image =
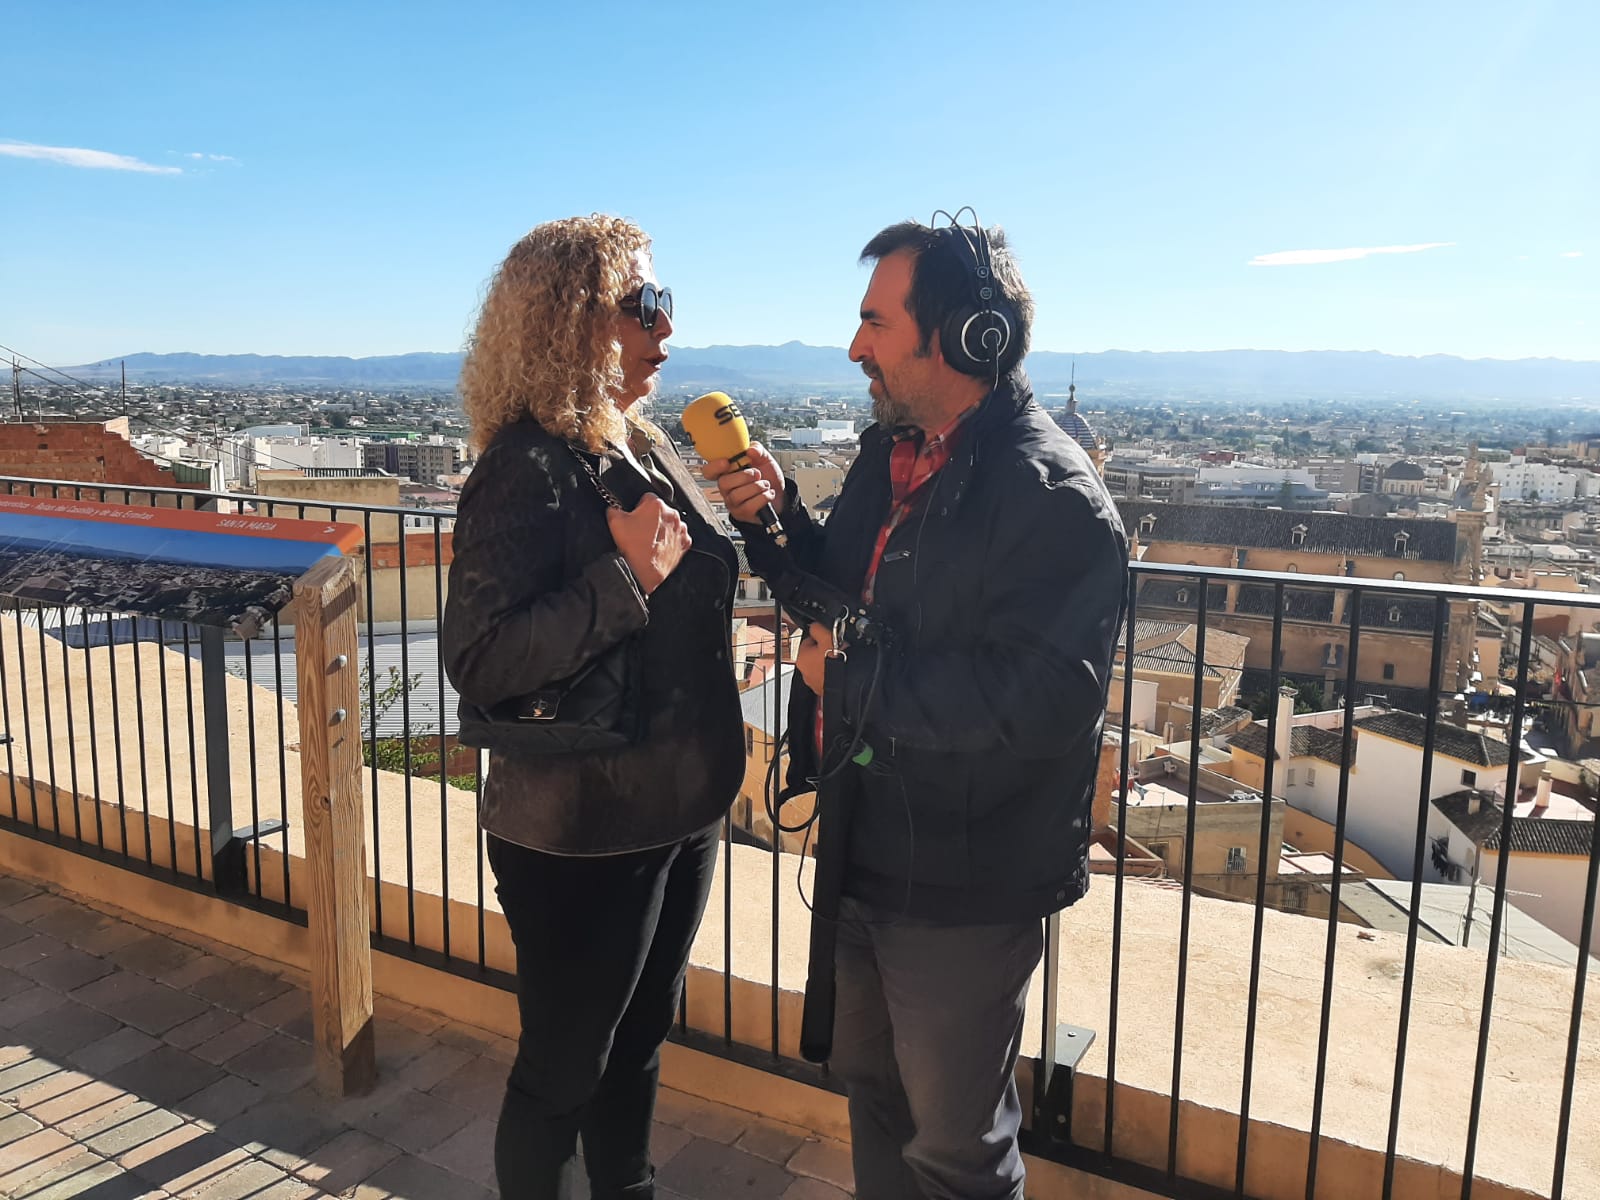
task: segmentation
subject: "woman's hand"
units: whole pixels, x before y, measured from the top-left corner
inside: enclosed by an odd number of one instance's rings
[[[747,452],[750,467],[735,471],[726,458],[707,462],[702,469],[703,476],[717,483],[730,516],[736,521],[750,524],[759,523],[758,513],[763,506],[769,504],[781,516],[785,500],[785,483],[782,471],[774,457],[760,443],[751,443]]]
[[[614,542],[646,595],[651,594],[676,568],[691,545],[691,537],[679,513],[654,494],[649,494],[629,513],[613,507],[607,510],[607,519]]]

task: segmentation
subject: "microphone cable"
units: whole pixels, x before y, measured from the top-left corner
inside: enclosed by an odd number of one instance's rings
[[[791,827],[781,822],[782,800],[778,772],[784,747],[791,743],[792,729],[786,729],[775,742],[764,780],[764,806],[774,832],[775,847],[781,851],[781,834],[804,833],[802,847],[797,857],[796,890],[803,906],[812,917],[842,925],[848,923],[866,926],[886,926],[895,924],[908,915],[912,896],[912,874],[916,854],[914,821],[908,793],[903,778],[897,770],[889,770],[873,761],[861,765],[864,771],[881,776],[892,776],[898,788],[906,816],[908,836],[908,860],[905,892],[899,912],[886,920],[859,920],[850,922],[819,916],[803,887],[804,865],[820,813],[816,804],[808,817]],[[839,761],[807,780],[815,786],[832,779],[854,763],[864,741],[864,719],[858,727]],[[885,647],[880,647],[862,712],[869,712],[876,698],[882,675]]]

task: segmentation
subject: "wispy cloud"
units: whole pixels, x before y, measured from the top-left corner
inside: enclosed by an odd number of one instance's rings
[[[14,141],[0,141],[0,155],[41,160],[78,168],[112,170],[159,174],[182,174],[182,168],[154,165],[130,156],[99,150],[81,148],[46,146]]]
[[[1456,245],[1452,242],[1433,242],[1427,243],[1373,247],[1352,247],[1332,249],[1311,249],[1282,251],[1259,255],[1249,262],[1250,266],[1280,266],[1309,265],[1358,260],[1377,255],[1410,254]]]
[[[1572,250],[1574,251],[1563,252],[1560,257],[1571,259],[1581,258],[1583,255],[1583,251],[1579,250]]]
[[[237,162],[237,159],[229,155],[200,152],[187,152],[181,156],[196,161],[223,162]]]

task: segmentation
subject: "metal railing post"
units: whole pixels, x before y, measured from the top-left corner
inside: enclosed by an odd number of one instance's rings
[[[244,892],[246,885],[246,866],[243,842],[234,832],[223,629],[201,626],[199,630],[204,739],[206,762],[209,838],[213,888],[221,894]]]

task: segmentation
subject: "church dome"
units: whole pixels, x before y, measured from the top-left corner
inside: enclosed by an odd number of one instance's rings
[[[1099,440],[1093,429],[1084,417],[1073,409],[1061,416],[1059,423],[1064,430],[1087,451],[1092,452],[1099,448]]]
[[[1085,450],[1092,455],[1101,449],[1101,442],[1090,424],[1079,412],[1076,397],[1075,378],[1069,386],[1067,410],[1058,419],[1058,425]]]
[[[1408,481],[1421,481],[1426,477],[1423,468],[1415,462],[1407,460],[1393,464],[1385,472],[1385,479]]]

